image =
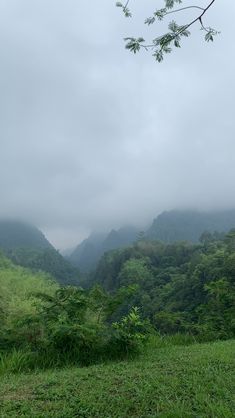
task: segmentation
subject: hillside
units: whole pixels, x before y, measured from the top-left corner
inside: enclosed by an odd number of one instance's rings
[[[40,271],[46,272],[56,279],[59,283],[67,285],[73,284],[74,285],[78,284],[80,280],[80,274],[78,270],[70,264],[70,262],[64,258],[61,254],[52,247],[50,248],[39,249],[31,248],[17,248],[10,250],[5,250],[5,254],[17,265],[23,266],[28,268],[35,272]]]
[[[18,221],[0,220],[0,250],[17,265],[29,268],[34,271],[43,271],[51,275],[63,284],[76,284],[79,280],[79,272],[66,260],[62,256],[58,251],[56,251],[40,230],[34,226],[23,222]]]
[[[186,241],[194,243],[198,243],[202,234],[206,232],[212,233],[217,232],[217,238],[235,227],[235,210],[216,212],[182,211],[172,210],[174,211],[164,212],[157,217],[152,223],[151,227],[144,232],[144,236],[146,240],[157,240],[166,243],[171,243],[179,241]],[[132,227],[125,227],[118,230],[112,230],[107,234],[92,234],[80,244],[75,249],[67,259],[76,267],[85,273],[94,270],[104,253],[111,250],[122,248],[134,243],[138,239],[139,229]]]
[[[79,270],[83,272],[87,272],[93,270],[104,253],[111,250],[129,245],[135,241],[137,237],[138,231],[135,227],[124,227],[117,230],[112,230],[107,234],[103,234],[93,233],[85,240],[80,244],[75,249],[68,259],[74,266],[79,268]]]
[[[179,211],[173,210],[175,211],[164,212],[157,217],[153,222],[150,228],[146,232],[146,238],[162,241],[168,243],[178,241],[183,241],[198,242],[202,233],[206,231],[211,232],[225,233],[235,227],[235,210],[216,212]]]
[[[45,372],[35,372],[31,374],[7,375],[1,377],[0,389],[1,417],[6,418],[24,417],[65,418],[69,417],[92,418],[184,418],[206,418],[210,417],[219,418],[233,418],[235,407],[234,403],[235,341],[229,341],[187,346],[174,346],[166,341],[156,339],[151,346],[140,358],[133,361],[125,361],[82,368],[67,368],[63,370],[53,370]]]
[[[0,338],[0,353],[6,337],[3,337],[4,329],[7,330],[7,337],[8,339],[12,327],[17,321],[19,322],[28,315],[35,312],[35,300],[34,293],[46,293],[52,296],[58,288],[58,284],[50,279],[48,275],[42,272],[33,273],[29,270],[14,264],[8,259],[0,253],[0,317],[1,321]]]
[[[124,286],[137,286],[135,292],[121,307],[119,312],[122,316],[128,312],[130,306],[140,306],[144,318],[148,318],[156,330],[165,334],[178,333],[190,333],[207,339],[228,338],[233,338],[235,334],[234,322],[235,312],[235,289],[234,284],[235,262],[235,232],[231,232],[223,239],[217,240],[213,235],[201,244],[192,244],[185,242],[180,242],[172,244],[166,244],[156,241],[150,241],[142,240],[129,247],[104,254],[91,278],[91,283],[100,285],[110,292],[116,291]]]
[[[32,225],[28,224],[24,222],[11,220],[0,220],[0,248],[5,250],[17,248],[32,248],[36,249],[53,248],[52,246],[39,229]]]

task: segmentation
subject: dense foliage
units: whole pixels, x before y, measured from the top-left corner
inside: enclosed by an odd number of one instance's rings
[[[144,317],[149,319],[157,331],[164,333],[189,333],[203,339],[229,338],[235,336],[235,233],[231,232],[223,239],[218,239],[218,234],[203,233],[200,244],[191,244],[182,242],[168,245],[158,242],[142,240],[137,242],[131,247],[107,253],[102,258],[96,271],[92,277],[90,282],[97,282],[109,291],[118,290],[121,286],[138,285],[137,290],[128,304],[123,304],[118,313],[125,314],[131,304],[139,306]]]
[[[61,287],[43,274],[34,274],[20,267],[16,267],[8,260],[1,255],[0,262],[0,290],[1,294],[0,307],[1,330],[0,335],[0,348],[3,364],[7,359],[18,358],[22,368],[28,368],[47,367],[74,363],[83,365],[104,359],[118,358],[136,354],[146,339],[148,325],[141,320],[138,308],[133,308],[122,318],[118,321],[112,321],[111,317],[121,303],[132,294],[133,288],[121,289],[114,295],[110,296],[99,287],[95,286],[89,292],[77,287]]]

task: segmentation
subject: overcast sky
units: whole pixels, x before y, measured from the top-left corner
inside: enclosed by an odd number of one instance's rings
[[[0,81],[0,217],[19,217],[36,223],[58,249],[75,245],[92,230],[115,227],[130,223],[143,226],[164,209],[195,207],[201,209],[235,207],[235,95],[234,76],[235,72],[234,29],[235,3],[230,0],[217,0],[205,19],[205,24],[214,26],[222,32],[212,45],[203,42],[203,35],[196,27],[191,39],[184,42],[184,47],[168,56],[162,64],[155,63],[151,55],[144,52],[135,56],[124,49],[123,37],[130,35],[143,35],[147,39],[160,34],[162,27],[157,25],[149,29],[142,23],[161,2],[152,0],[132,0],[133,19],[125,19],[113,0],[88,1],[72,0],[0,0],[0,52],[1,56]],[[181,15],[181,23],[185,23],[186,15]],[[208,0],[196,2],[206,6]]]

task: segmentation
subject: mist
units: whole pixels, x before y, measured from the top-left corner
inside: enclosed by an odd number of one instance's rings
[[[147,51],[134,56],[124,49],[124,36],[143,35],[150,38],[157,27],[149,29],[142,23],[156,6],[153,0],[139,4],[133,1],[133,19],[125,19],[112,1],[86,2],[71,0],[2,0],[0,6],[0,49],[1,53],[0,102],[0,184],[1,195],[0,218],[21,218],[37,225],[58,249],[75,245],[92,231],[119,227],[128,224],[144,227],[161,211],[177,208],[194,208],[202,210],[217,210],[235,207],[235,135],[233,102],[235,93],[234,79],[235,61],[233,50],[233,13],[235,5],[228,1],[218,2],[206,17],[206,24],[222,31],[213,44],[205,43],[199,29],[195,28],[190,39],[185,41],[181,50],[175,51],[158,65]]]

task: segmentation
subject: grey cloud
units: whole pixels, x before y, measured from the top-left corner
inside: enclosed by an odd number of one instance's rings
[[[117,227],[124,223],[145,224],[161,210],[179,207],[214,208],[235,206],[234,180],[235,168],[234,122],[233,109],[235,60],[233,53],[233,14],[235,7],[229,0],[218,2],[207,18],[207,22],[221,29],[221,34],[212,46],[205,44],[196,29],[182,49],[173,53],[160,66],[145,52],[135,57],[125,51],[122,38],[128,35],[152,36],[141,22],[155,7],[155,1],[149,0],[147,5],[132,1],[136,19],[126,21],[114,6],[115,1],[87,2],[56,0],[4,0],[0,6],[0,41],[1,63],[0,92],[0,185],[1,195],[0,216],[19,216],[30,220],[42,228],[57,247],[73,245],[93,229]]]

